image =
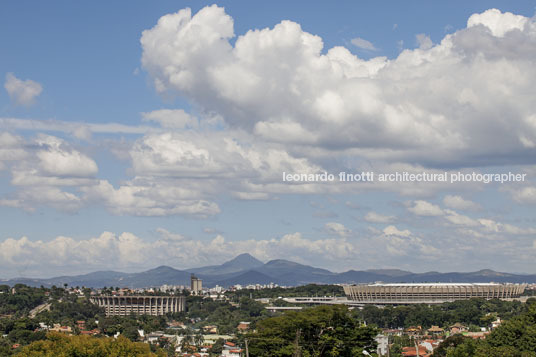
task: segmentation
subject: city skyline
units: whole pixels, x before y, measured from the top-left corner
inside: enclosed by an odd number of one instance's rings
[[[285,3],[255,4],[245,1],[198,2],[180,1],[75,4],[23,1],[0,4],[0,83],[0,267],[3,278],[69,275],[101,270],[135,272],[165,264],[180,269],[217,264],[246,252],[263,261],[283,259],[336,271],[396,268],[415,272],[495,270],[516,273],[535,273],[536,219],[533,213],[536,202],[536,96],[532,88],[536,77],[536,37],[535,6],[529,1],[476,1],[469,4],[431,4],[426,2],[367,4],[345,1],[334,4]],[[406,181],[381,180],[381,174],[404,177]],[[504,182],[483,182],[496,176],[509,178]]]

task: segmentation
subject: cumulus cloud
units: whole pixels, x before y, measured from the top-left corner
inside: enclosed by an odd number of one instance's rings
[[[14,207],[23,209],[29,212],[34,212],[39,205],[51,207],[59,211],[69,213],[73,213],[79,210],[82,205],[82,200],[74,193],[64,191],[56,187],[46,186],[34,186],[32,187],[26,187],[6,196],[6,197],[0,199],[0,206]]]
[[[413,202],[413,206],[408,207],[408,210],[416,215],[421,216],[440,216],[444,214],[443,210],[438,206],[426,201],[420,200],[418,200]]]
[[[535,204],[536,202],[536,187],[532,186],[529,186],[518,189],[514,189],[511,191],[513,191],[512,195],[514,200],[520,203],[529,204]]]
[[[469,17],[467,24],[468,28],[477,26],[481,26],[492,33],[495,37],[504,37],[506,33],[516,30],[521,31],[530,23],[530,19],[523,16],[513,14],[509,12],[502,13],[499,9],[491,9],[479,14],[474,14]]]
[[[5,82],[4,86],[9,95],[11,99],[16,105],[29,106],[33,104],[36,97],[40,95],[42,91],[42,87],[39,83],[32,80],[22,80],[18,78],[12,73],[7,73]]]
[[[372,223],[388,223],[392,222],[397,218],[394,216],[390,216],[384,215],[371,211],[364,216],[365,221]]]
[[[37,144],[44,149],[37,151],[36,155],[39,159],[40,168],[47,174],[57,176],[85,177],[90,176],[94,176],[98,171],[97,165],[94,160],[76,150],[67,148],[64,141],[52,136],[41,135],[37,140]]]
[[[377,49],[371,42],[362,38],[358,37],[354,38],[350,41],[350,42],[355,46],[362,49],[372,51],[376,51]]]
[[[89,186],[81,188],[85,195],[85,199],[90,202],[97,202],[104,205],[113,213],[119,215],[148,216],[159,216],[178,215],[195,216],[203,218],[217,214],[220,210],[217,204],[210,201],[199,199],[200,194],[192,190],[174,185],[167,186],[163,185],[156,186],[147,183],[142,180],[129,182],[126,184],[116,188],[106,180],[100,180],[98,185]]]
[[[480,205],[476,204],[476,203],[469,200],[467,200],[462,197],[458,195],[446,195],[443,199],[443,201],[444,205],[448,207],[453,209],[466,210],[477,210],[481,208]]]
[[[25,142],[23,138],[19,136],[6,132],[0,132],[0,163],[6,162],[5,163],[26,159],[29,155],[25,147]]]
[[[408,230],[402,230],[404,231],[399,230],[396,226],[391,225],[384,228],[383,233],[388,236],[392,236],[392,235],[396,236],[405,237],[409,237],[411,234],[412,233]]]
[[[455,235],[438,230],[433,236],[416,234],[408,229],[399,229],[394,224],[367,234],[356,235],[351,232],[326,239],[314,239],[299,232],[290,233],[266,239],[229,240],[219,233],[207,240],[197,239],[162,228],[156,230],[157,236],[153,239],[146,239],[130,232],[117,233],[105,232],[97,236],[83,239],[61,236],[48,240],[33,240],[27,237],[7,238],[0,242],[0,267],[5,274],[13,276],[22,268],[28,269],[26,273],[34,276],[53,271],[64,271],[67,266],[71,272],[86,273],[93,270],[112,269],[117,270],[140,271],[164,264],[183,269],[195,266],[219,264],[242,253],[249,253],[261,260],[286,259],[309,265],[314,262],[314,266],[329,268],[336,271],[343,271],[354,268],[365,269],[388,266],[409,269],[418,265],[426,269],[435,269],[439,266],[447,267],[469,261],[468,269],[476,268],[480,269],[495,260],[501,267],[508,266],[507,257],[521,266],[533,262],[533,255],[526,253],[526,249],[534,246],[534,230],[525,229],[516,236],[516,244],[505,233],[516,229],[491,220],[480,221],[481,226],[457,230]],[[481,239],[487,239],[485,244],[481,244]],[[474,248],[475,244],[479,246],[478,252]]]
[[[433,47],[433,43],[431,39],[428,35],[420,33],[422,34],[416,34],[416,39],[420,49],[424,50],[428,50]]]
[[[249,31],[230,42],[234,36],[233,19],[217,6],[209,6],[194,14],[188,9],[163,16],[154,27],[143,32],[141,42],[143,50],[142,66],[150,74],[158,93],[184,95],[200,106],[203,111],[220,113],[230,126],[243,129],[267,141],[303,146],[311,145],[329,150],[354,150],[353,154],[359,156],[383,155],[388,160],[399,157],[426,165],[450,164],[459,166],[530,162],[535,149],[526,143],[536,142],[536,124],[529,118],[536,109],[533,98],[524,94],[530,93],[535,78],[536,28],[531,19],[493,10],[471,16],[467,28],[446,35],[436,46],[426,36],[422,36],[419,48],[402,52],[397,58],[390,60],[380,57],[364,61],[341,46],[324,50],[321,38],[302,30],[299,24],[286,20],[270,28]]]
[[[28,140],[11,134],[3,133],[0,137],[3,141],[0,145],[0,162],[4,162],[7,170],[11,172],[11,184],[17,189],[0,197],[0,206],[17,207],[31,212],[40,206],[48,206],[64,212],[76,212],[84,203],[76,191],[82,187],[98,183],[94,177],[98,171],[97,163],[88,156],[73,147],[64,140],[53,136],[39,134],[37,138]]]
[[[478,221],[467,216],[463,215],[451,210],[445,210],[445,219],[452,224],[456,225],[472,227],[479,226],[479,225]]]
[[[26,237],[6,239],[0,242],[0,268],[11,273],[18,267],[24,267],[36,271],[46,262],[48,269],[60,268],[70,265],[75,271],[88,272],[88,269],[133,269],[154,268],[156,260],[160,264],[167,264],[184,269],[205,264],[221,264],[223,260],[230,259],[241,253],[249,253],[262,260],[266,260],[282,258],[287,259],[299,257],[301,261],[318,258],[334,261],[338,259],[351,259],[355,247],[343,238],[315,240],[303,237],[301,233],[293,233],[277,238],[261,240],[227,241],[221,234],[208,241],[193,239],[159,228],[158,232],[160,237],[153,241],[148,241],[128,232],[116,234],[107,231],[96,237],[78,240],[70,237],[60,236],[48,241],[39,240],[33,241]],[[221,252],[214,256],[215,251]]]
[[[329,222],[324,225],[324,230],[330,234],[337,235],[343,237],[344,237],[348,236],[351,232],[352,231],[347,228],[343,225],[343,224],[335,222]]]

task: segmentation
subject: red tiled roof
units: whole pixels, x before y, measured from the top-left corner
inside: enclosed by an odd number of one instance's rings
[[[417,356],[416,348],[414,347],[403,347],[402,355],[407,357],[416,356]],[[428,353],[426,349],[427,348],[421,347],[419,349],[419,356],[426,356]]]

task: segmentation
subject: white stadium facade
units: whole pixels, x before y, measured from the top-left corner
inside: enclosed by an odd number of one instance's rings
[[[511,300],[519,298],[526,288],[526,284],[471,283],[398,283],[396,284],[372,284],[344,285],[344,291],[349,302],[357,304],[416,304],[420,303],[429,304],[434,304],[474,298],[495,299]]]
[[[97,296],[89,298],[91,302],[103,308],[107,316],[127,316],[131,314],[160,316],[165,314],[185,311],[185,296]]]

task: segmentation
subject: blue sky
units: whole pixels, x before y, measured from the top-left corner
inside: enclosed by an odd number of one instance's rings
[[[535,273],[536,233],[535,206],[536,103],[532,88],[536,73],[536,30],[533,1],[411,2],[278,2],[226,1],[215,3],[176,1],[147,1],[74,3],[70,2],[5,1],[0,6],[0,174],[0,267],[4,278],[86,272],[101,268],[136,271],[162,264],[182,268],[222,262],[246,251],[265,261],[282,258],[336,270],[394,267],[415,271],[491,269]],[[526,173],[527,181],[498,184],[468,183],[283,183],[281,173],[362,172],[433,172]]]

